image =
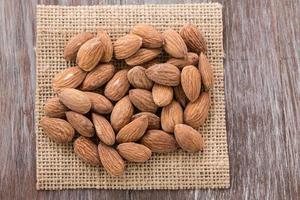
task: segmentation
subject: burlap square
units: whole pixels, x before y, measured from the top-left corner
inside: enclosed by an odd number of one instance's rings
[[[226,131],[223,69],[222,20],[222,5],[215,3],[208,4],[185,4],[151,5],[109,6],[108,5],[68,7],[60,6],[37,6],[37,15],[36,78],[36,108],[35,112],[36,120],[37,189],[43,189],[50,190],[76,188],[134,189],[176,189],[211,188],[228,188],[230,184],[229,179],[229,166]],[[200,129],[206,141],[204,152],[192,154],[181,151],[167,154],[154,154],[150,161],[142,164],[128,163],[126,173],[120,177],[111,177],[102,168],[92,167],[78,159],[73,152],[72,144],[66,145],[57,144],[49,140],[39,125],[39,121],[44,114],[43,107],[46,100],[55,95],[51,86],[52,79],[55,74],[74,64],[65,61],[63,57],[63,49],[69,38],[78,32],[87,31],[95,32],[98,27],[106,29],[114,40],[128,32],[132,26],[138,23],[149,23],[161,30],[171,27],[177,30],[188,21],[197,25],[203,32],[208,42],[208,57],[213,66],[215,84],[212,93],[212,105],[208,120]]]

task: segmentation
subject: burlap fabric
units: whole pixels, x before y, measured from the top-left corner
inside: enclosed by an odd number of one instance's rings
[[[35,112],[36,120],[37,189],[56,190],[56,189],[83,188],[128,189],[181,189],[204,188],[229,188],[229,166],[225,119],[225,109],[223,67],[222,22],[222,5],[214,3],[209,4],[187,4],[113,6],[84,6],[74,7],[52,6],[38,6],[37,11],[36,74],[36,108]],[[128,32],[132,26],[138,23],[149,23],[161,30],[171,27],[177,30],[188,21],[197,25],[203,32],[208,42],[208,57],[213,66],[215,84],[212,93],[212,104],[209,116],[204,126],[199,129],[206,141],[204,152],[192,154],[181,151],[167,154],[154,154],[150,161],[142,164],[127,163],[126,173],[120,177],[110,177],[103,168],[93,167],[79,160],[73,152],[72,144],[57,144],[49,140],[39,125],[39,121],[44,114],[43,107],[46,100],[55,95],[51,86],[53,76],[62,70],[74,64],[65,61],[63,57],[63,49],[69,38],[78,32],[87,31],[95,32],[98,27],[106,29],[114,40]]]

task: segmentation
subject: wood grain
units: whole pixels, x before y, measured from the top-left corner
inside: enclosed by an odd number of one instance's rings
[[[273,199],[297,199],[300,195],[299,145],[300,113],[300,1],[294,0],[277,0],[271,1],[249,0],[242,1],[234,0],[217,0],[224,5],[224,46],[226,57],[224,61],[225,73],[227,124],[231,171],[231,188],[226,190],[132,191],[90,189],[86,190],[39,191],[35,190],[35,148],[34,117],[35,69],[35,56],[34,52],[35,38],[35,18],[36,4],[83,5],[106,4],[125,4],[202,2],[206,1],[174,1],[152,0],[148,1],[130,0],[118,1],[58,0],[2,1],[0,3],[0,59],[1,91],[0,102],[1,107],[0,124],[1,128],[0,139],[0,199]]]

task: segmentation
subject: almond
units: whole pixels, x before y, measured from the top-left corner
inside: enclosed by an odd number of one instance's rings
[[[207,51],[207,48],[205,40],[202,34],[196,26],[192,24],[185,24],[180,31],[180,34],[187,46],[193,51],[198,53]]]
[[[156,64],[160,64],[161,63],[159,59],[157,58],[155,59],[154,59],[148,62],[143,64],[142,67],[146,69]]]
[[[187,56],[187,47],[184,41],[181,37],[175,30],[171,29],[168,29],[163,32],[164,42],[165,42],[163,46],[164,50],[170,55],[173,57],[178,58],[183,58]]]
[[[170,104],[165,107],[163,107],[161,114],[161,125],[163,130],[167,132],[174,132],[174,128],[176,124],[180,124],[183,123],[183,111],[180,105],[177,101],[173,100]]]
[[[93,38],[93,34],[88,32],[84,32],[76,35],[71,38],[66,45],[64,51],[64,56],[67,61],[71,61],[71,60],[75,59],[78,51],[81,46],[82,45],[87,41]]]
[[[202,150],[204,145],[204,141],[200,133],[191,127],[187,125],[183,124],[177,124],[175,127],[175,137],[178,144],[183,150],[190,152],[196,152]]]
[[[187,57],[185,58],[171,58],[166,62],[172,64],[176,66],[180,69],[181,69],[186,66],[190,65],[194,65],[194,66],[198,65],[199,58],[197,54],[192,52],[188,52]]]
[[[100,115],[93,113],[92,114],[92,120],[94,124],[96,131],[96,133],[99,139],[104,143],[108,145],[113,145],[115,142],[115,134],[113,129],[111,125],[107,119]]]
[[[137,24],[132,28],[131,33],[140,36],[142,39],[142,45],[143,47],[152,48],[158,48],[162,46],[163,42],[164,41],[161,33],[154,27],[150,25],[146,24]]]
[[[158,108],[158,106],[154,103],[153,99],[152,94],[151,92],[143,89],[133,89],[129,91],[129,98],[133,105],[141,111],[155,113]]]
[[[49,117],[56,118],[61,118],[65,116],[65,112],[69,109],[60,102],[58,97],[53,97],[49,99],[48,99],[44,107],[45,115]]]
[[[181,83],[183,90],[187,97],[191,102],[195,101],[199,97],[201,88],[201,77],[198,69],[194,66],[192,65],[190,65],[183,68],[181,74]]]
[[[161,64],[156,64],[148,68],[145,72],[148,78],[153,81],[160,84],[168,86],[176,86],[180,84],[180,73],[179,69],[175,66],[171,64],[167,63],[163,63]]]
[[[67,113],[66,111],[66,116],[67,120],[77,132],[83,136],[88,137],[92,137],[95,133],[94,125],[93,124],[88,118],[83,115],[72,111],[68,111]]]
[[[119,176],[123,174],[125,169],[125,163],[124,161],[115,149],[100,142],[98,146],[98,151],[100,158],[102,164],[105,169],[110,175],[115,176]]]
[[[180,103],[182,107],[185,107],[188,102],[188,99],[185,94],[183,90],[181,85],[179,85],[173,88],[174,90],[174,95],[176,100]]]
[[[101,38],[95,37],[97,38],[93,38],[84,43],[80,48],[77,54],[76,62],[79,67],[85,71],[91,71],[97,65],[101,58],[103,54],[104,49],[103,44],[100,39]]]
[[[166,105],[170,104],[173,98],[173,88],[169,86],[162,85],[155,83],[152,89],[152,93],[153,99],[156,105],[160,107],[166,106]]]
[[[153,86],[153,82],[146,76],[145,71],[146,69],[140,66],[135,66],[137,67],[134,67],[128,71],[127,76],[128,80],[133,87],[143,89],[150,90],[152,87]]]
[[[91,140],[86,138],[82,136],[81,136],[75,140],[74,145],[74,151],[77,156],[81,159],[87,163],[91,165],[96,166],[100,165],[100,161],[98,152],[97,145],[92,142]]]
[[[142,45],[142,38],[136,35],[130,34],[128,34],[124,36],[117,39],[114,43],[114,51],[116,59],[125,59],[131,56],[137,52],[140,48]]]
[[[128,69],[124,69],[119,71],[118,71],[107,84],[104,91],[104,95],[108,98],[114,101],[117,101],[124,97],[128,90],[130,86],[129,81],[128,83],[127,75]]]
[[[161,51],[160,49],[151,49],[141,48],[134,54],[128,58],[125,59],[125,61],[128,65],[133,66],[140,65],[152,60],[155,58],[160,55]]]
[[[101,41],[103,45],[103,55],[101,57],[100,62],[102,62],[107,63],[111,61],[113,54],[113,45],[110,37],[106,31],[102,29],[98,28],[100,29],[97,29],[97,37],[100,38]]]
[[[156,115],[152,113],[148,112],[142,112],[138,113],[134,115],[133,115],[131,119],[133,120],[138,118],[142,116],[146,116],[148,120],[148,128],[146,129],[160,129],[160,117],[159,117]]]
[[[207,91],[211,89],[212,89],[213,85],[214,78],[213,77],[213,71],[212,67],[209,62],[208,59],[205,54],[201,53],[199,57],[199,63],[198,67],[200,72],[203,85],[205,90]]]
[[[55,92],[59,92],[62,88],[75,88],[79,86],[83,81],[85,79],[86,73],[78,67],[71,67],[69,68],[68,68],[55,75],[52,85]]]
[[[72,140],[74,136],[75,132],[71,125],[66,121],[62,119],[56,118],[43,117],[40,122],[40,124],[44,131],[48,136],[50,139],[58,143],[66,143],[72,141]]]
[[[97,66],[91,71],[87,74],[82,84],[81,89],[84,90],[94,90],[102,86],[110,80],[113,76],[115,72],[115,68],[114,65],[110,64],[101,64]]]
[[[104,96],[100,94],[92,92],[85,92],[86,96],[87,95],[91,102],[91,110],[92,110],[97,113],[102,114],[107,114],[111,113],[112,109],[113,109],[113,105],[110,101],[109,99],[108,99]]]
[[[203,92],[196,101],[188,103],[184,111],[184,122],[188,125],[196,129],[197,129],[204,123],[206,118],[207,118],[210,105],[210,96],[208,92]]]
[[[63,88],[59,94],[59,100],[67,107],[71,110],[82,114],[88,113],[91,107],[91,102],[88,97],[85,93],[79,90],[70,88]]]
[[[127,142],[129,143],[123,143],[118,145],[117,148],[118,153],[125,159],[132,162],[145,162],[150,159],[151,155],[151,150],[145,146],[137,143],[131,142]]]
[[[148,126],[148,118],[145,116],[141,116],[123,127],[118,133],[116,137],[117,142],[120,143],[129,142],[133,142],[139,140],[144,134]]]
[[[111,125],[115,131],[118,131],[127,124],[129,123],[132,116],[134,112],[134,108],[131,102],[130,101],[128,96],[125,96],[115,104],[115,105],[110,116]]]
[[[159,130],[148,130],[141,140],[141,144],[145,145],[147,147],[153,152],[160,153],[164,153],[176,151],[177,147],[178,147],[174,136],[163,131]]]

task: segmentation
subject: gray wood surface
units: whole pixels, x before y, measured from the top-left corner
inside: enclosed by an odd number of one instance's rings
[[[0,91],[0,103],[1,107],[0,124],[0,200],[13,199],[273,199],[299,199],[300,193],[299,147],[300,121],[300,0],[274,0],[270,1],[258,0],[218,0],[223,4],[224,28],[224,42],[226,57],[224,61],[225,71],[227,124],[231,171],[231,188],[226,190],[132,191],[84,189],[86,190],[40,191],[35,190],[35,143],[34,120],[35,66],[34,46],[35,42],[35,18],[36,4],[84,5],[101,4],[124,4],[206,2],[204,1],[173,1],[153,0],[149,1],[137,0],[90,1],[86,0],[29,0],[25,1],[9,0],[0,0],[0,74],[1,78]]]

